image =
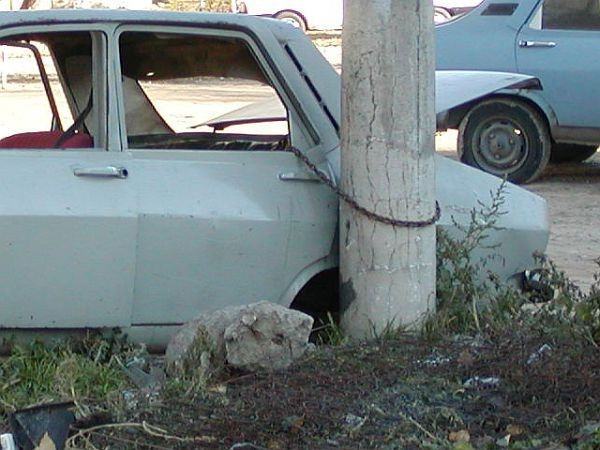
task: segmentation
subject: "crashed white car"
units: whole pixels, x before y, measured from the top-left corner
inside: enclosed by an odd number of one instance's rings
[[[294,145],[337,182],[339,175],[340,78],[303,33],[286,23],[248,16],[151,12],[65,10],[60,11],[0,13],[0,40],[9,69],[31,64],[27,78],[9,71],[7,89],[0,91],[0,323],[5,335],[120,327],[135,340],[162,346],[179,325],[205,311],[262,300],[302,307],[331,300],[337,281],[338,251],[338,199],[289,149]],[[502,243],[492,267],[506,281],[533,266],[532,252],[545,249],[548,237],[547,209],[543,199],[509,184],[505,214],[488,242]],[[437,159],[437,193],[443,211],[439,225],[457,234],[453,219],[464,224],[478,201],[487,202],[500,179],[441,157]],[[458,105],[503,87],[535,85],[535,80],[517,74],[438,73],[438,117]]]

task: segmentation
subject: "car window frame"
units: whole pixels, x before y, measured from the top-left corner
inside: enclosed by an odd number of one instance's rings
[[[304,115],[295,108],[295,104],[288,94],[286,87],[274,72],[262,50],[250,34],[243,31],[224,28],[216,28],[205,26],[191,27],[186,25],[166,24],[168,25],[151,24],[121,23],[114,31],[112,40],[115,66],[115,80],[120,81],[122,76],[120,45],[120,38],[123,33],[132,32],[140,32],[217,37],[235,38],[243,40],[248,47],[262,71],[281,101],[287,112],[290,143],[300,141],[303,147],[314,148],[320,144],[320,138],[312,124],[306,122]],[[123,151],[143,151],[149,149],[129,149],[125,114],[126,110],[122,82],[115,82],[117,102],[121,146]],[[189,151],[204,151],[201,149]],[[233,153],[238,150],[228,150]],[[298,132],[301,136],[296,135]]]
[[[537,31],[549,33],[549,32],[564,33],[587,33],[600,32],[600,28],[596,29],[588,28],[543,28],[543,11],[546,1],[547,0],[541,0],[536,6],[527,22],[527,28]]]
[[[13,26],[0,28],[0,39],[8,38],[12,36],[37,33],[42,34],[47,34],[65,32],[84,32],[90,34],[92,42],[92,72],[93,102],[96,110],[95,125],[97,132],[94,138],[94,146],[90,148],[57,148],[56,151],[65,152],[83,151],[88,152],[102,152],[111,151],[108,121],[108,58],[109,38],[111,34],[111,30],[99,24],[79,23],[57,24],[44,24]],[[65,91],[69,107],[72,100],[69,93]],[[30,151],[45,150],[33,148],[29,149],[19,149],[19,151],[30,150]],[[0,149],[5,152],[12,149]]]

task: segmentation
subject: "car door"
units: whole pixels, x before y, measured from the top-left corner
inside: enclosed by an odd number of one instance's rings
[[[597,81],[600,70],[600,59],[598,53],[600,38],[600,3],[595,0],[545,0],[519,33],[516,44],[517,63],[519,72],[535,76],[541,79],[543,87],[542,94],[554,109],[560,126],[575,127],[600,128],[600,113],[597,106],[600,95],[600,85]]]
[[[126,177],[127,156],[108,148],[106,117],[106,71],[107,65],[105,33],[86,24],[85,31],[75,26],[46,25],[42,28],[21,27],[16,31],[3,31],[0,38],[13,57],[16,50],[51,52],[57,65],[55,69],[47,56],[42,59],[51,78],[46,78],[49,97],[44,91],[41,75],[33,73],[35,82],[20,85],[9,83],[8,88],[0,93],[0,254],[0,326],[4,328],[80,328],[125,326],[130,324],[136,232],[135,198]],[[23,67],[36,67],[33,56],[26,54],[20,60]]]
[[[303,269],[331,254],[337,219],[337,202],[333,194],[305,170],[294,154],[286,150],[291,141],[301,148],[318,148],[295,113],[287,108],[268,78],[268,68],[259,64],[258,52],[246,36],[238,31],[204,30],[169,27],[145,27],[127,26],[120,29],[117,36],[122,62],[120,91],[123,146],[132,155],[131,176],[138,196],[139,222],[133,325],[177,325],[206,311],[264,300],[280,303]]]

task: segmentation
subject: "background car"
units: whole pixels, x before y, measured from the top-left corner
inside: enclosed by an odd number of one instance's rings
[[[232,0],[231,8],[233,12],[262,16],[268,16],[280,19],[288,22],[304,31],[309,30],[326,30],[341,29],[343,22],[343,0]],[[436,23],[446,21],[459,14],[465,13],[477,5],[482,0],[434,0],[434,19]]]
[[[439,23],[447,21],[454,17],[468,12],[480,4],[482,0],[434,0],[434,17],[435,23]]]
[[[341,29],[343,21],[343,0],[232,0],[232,11],[234,12],[260,16],[270,16],[288,22],[304,31],[309,30],[324,30]]]
[[[582,161],[594,154],[600,141],[600,82],[600,59],[597,52],[600,47],[600,3],[595,0],[514,0],[509,3],[497,0],[486,0],[471,12],[457,19],[436,27],[438,69],[469,70],[497,70],[529,74],[541,79],[543,91],[507,90],[469,104],[449,117],[449,127],[458,129],[458,152],[463,162],[498,176],[505,176],[513,182],[523,183],[531,181],[540,175],[548,162]]]

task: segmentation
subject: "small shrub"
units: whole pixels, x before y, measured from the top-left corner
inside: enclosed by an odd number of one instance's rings
[[[470,222],[466,226],[453,221],[455,227],[459,230],[460,238],[453,237],[443,230],[438,230],[437,249],[437,312],[423,324],[423,335],[428,339],[436,339],[451,334],[469,334],[480,333],[483,327],[500,326],[511,320],[525,300],[524,296],[515,289],[499,281],[495,274],[485,268],[493,254],[494,247],[487,244],[490,231],[499,231],[498,220],[503,214],[505,187],[504,182],[496,191],[490,193],[491,201],[489,205],[481,204],[470,212]],[[478,261],[472,255],[477,248],[491,250],[488,257]],[[482,278],[481,273],[487,274]]]
[[[543,266],[541,285],[546,297],[540,300],[545,300],[536,317],[536,323],[539,329],[556,334],[573,334],[586,339],[596,346],[600,346],[600,273],[596,273],[589,291],[585,293],[570,280],[564,272],[559,270],[554,263],[545,257],[540,256],[540,262]],[[600,268],[600,259],[595,262]]]

